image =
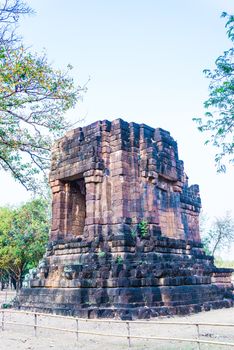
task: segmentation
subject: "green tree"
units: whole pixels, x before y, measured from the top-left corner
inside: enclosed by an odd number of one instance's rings
[[[232,268],[233,270],[234,266],[234,260],[227,260],[220,258],[222,257],[217,256],[215,259],[215,264],[217,267],[224,268],[222,267],[227,268]]]
[[[37,174],[46,172],[50,164],[50,150],[55,139],[71,126],[64,117],[67,110],[74,107],[83,89],[75,84],[69,73],[72,68],[69,64],[65,71],[55,69],[49,64],[45,54],[38,55],[25,48],[15,33],[14,29],[21,15],[31,13],[31,9],[22,0],[0,0],[0,169],[11,172],[12,176],[29,190],[38,190],[37,182],[35,178]]]
[[[202,235],[202,240],[206,253],[211,255],[215,255],[223,249],[228,249],[234,241],[234,221],[229,212],[227,212],[224,216],[214,219],[214,220],[209,228],[203,226],[201,231]]]
[[[0,0],[0,45],[10,45],[14,44],[19,40],[19,36],[15,34],[15,29],[18,22],[21,16],[27,14],[31,14],[34,12],[33,11],[26,3],[21,0]]]
[[[233,133],[234,125],[234,49],[233,45],[234,41],[234,16],[223,12],[221,16],[227,18],[226,26],[227,30],[227,36],[231,41],[232,47],[217,58],[215,62],[215,69],[213,70],[208,69],[204,70],[206,77],[210,79],[209,90],[209,98],[204,102],[204,106],[207,111],[205,114],[204,118],[196,118],[192,119],[198,124],[198,130],[202,132],[207,132],[208,135],[205,144],[210,143],[217,148],[217,153],[215,156],[215,161],[218,172],[226,171],[226,167],[227,163],[234,163],[234,137]]]
[[[48,205],[46,201],[41,199],[36,199],[27,203],[16,209],[8,208],[0,208],[0,271],[4,274],[8,274],[13,281],[15,281],[17,290],[20,288],[23,276],[32,268],[36,267],[45,252],[46,246],[48,240],[49,226],[49,216]]]
[[[40,57],[27,52],[22,46],[15,50],[2,48],[0,52],[0,167],[5,170],[11,172],[15,178],[28,189],[35,189],[35,182],[34,175],[49,168],[50,160],[50,150],[53,142],[69,125],[64,118],[64,114],[69,108],[74,107],[80,92],[74,87],[73,81],[67,74],[60,71],[52,69],[45,56]]]

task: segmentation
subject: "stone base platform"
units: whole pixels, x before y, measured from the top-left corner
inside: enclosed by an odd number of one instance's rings
[[[50,289],[46,288],[24,289],[20,296],[21,309],[52,313],[87,318],[106,318],[135,319],[144,319],[153,317],[164,316],[182,315],[204,311],[208,311],[212,309],[227,308],[233,306],[233,301],[229,298],[223,298],[225,291],[216,286],[179,286],[175,287],[145,287],[140,290],[135,288],[91,289]],[[168,302],[159,301],[166,295],[171,297],[174,301]],[[96,299],[98,294],[100,301],[92,305],[88,300],[95,298]],[[105,303],[100,300],[107,300],[116,299],[116,303]],[[138,298],[139,302],[130,302]],[[147,303],[147,297],[152,300]],[[123,301],[128,299],[128,303]]]
[[[231,278],[232,269],[219,269],[214,266],[212,257],[205,255],[200,243],[172,239],[150,235],[146,237],[137,236],[133,237],[129,234],[123,234],[111,238],[107,241],[100,239],[89,243],[82,240],[75,240],[68,242],[54,242],[47,251],[47,255],[36,276],[31,282],[31,288],[23,289],[19,296],[20,308],[46,312],[51,312],[88,318],[105,317],[114,317],[124,319],[135,319],[188,313],[233,306],[233,302]]]

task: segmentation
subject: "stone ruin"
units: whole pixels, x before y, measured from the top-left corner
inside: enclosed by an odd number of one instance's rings
[[[61,313],[83,317],[118,317],[123,319],[146,318],[162,315],[182,314],[215,308],[232,306],[231,269],[219,269],[214,266],[212,257],[206,255],[202,247],[199,232],[199,214],[201,203],[198,185],[189,186],[183,163],[178,156],[177,143],[166,130],[155,129],[143,124],[129,123],[119,119],[112,121],[99,121],[88,126],[70,131],[55,144],[52,153],[52,166],[50,176],[50,182],[53,194],[51,235],[46,254],[30,282],[30,287],[22,290],[19,298],[20,308]]]

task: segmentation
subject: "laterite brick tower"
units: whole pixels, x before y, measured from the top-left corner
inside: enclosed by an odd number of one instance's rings
[[[182,162],[178,157],[177,144],[167,131],[133,123],[128,123],[119,119],[112,122],[106,121],[99,121],[86,127],[75,129],[57,142],[53,148],[50,181],[53,195],[52,224],[50,239],[46,254],[31,282],[31,287],[22,290],[19,299],[21,308],[45,310],[88,317],[103,317],[142,318],[168,314],[185,313],[232,305],[231,269],[217,269],[213,264],[213,258],[205,254],[200,243],[199,226],[199,213],[201,205],[198,185],[189,186]]]

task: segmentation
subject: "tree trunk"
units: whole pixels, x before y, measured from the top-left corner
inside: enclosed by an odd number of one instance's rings
[[[17,275],[16,284],[16,293],[18,293],[22,286],[21,276],[21,272],[18,277]]]
[[[11,277],[11,283],[13,286],[16,291],[16,278],[15,277]]]

